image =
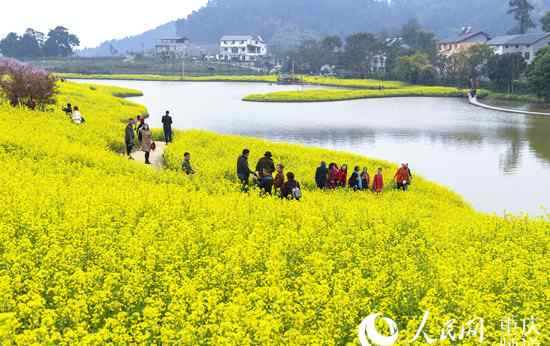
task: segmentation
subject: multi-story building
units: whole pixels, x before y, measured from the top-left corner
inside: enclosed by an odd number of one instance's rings
[[[528,64],[532,63],[537,53],[543,48],[550,45],[550,33],[535,33],[531,34],[515,35],[498,36],[489,41],[487,44],[495,50],[495,53],[499,55],[519,53],[524,57]]]
[[[482,31],[476,31],[469,27],[464,27],[459,35],[438,41],[439,53],[444,56],[448,57],[458,53],[466,50],[475,45],[485,44],[491,39],[490,35]]]
[[[172,38],[168,39],[160,39],[155,46],[155,54],[158,56],[178,58],[184,57],[186,51],[188,39],[186,38]]]
[[[220,40],[219,60],[230,61],[250,62],[257,61],[258,59],[267,55],[267,46],[260,36],[244,35],[233,36],[229,35],[227,36],[223,36]]]

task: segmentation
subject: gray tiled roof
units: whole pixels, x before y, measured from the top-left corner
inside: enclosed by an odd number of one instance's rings
[[[490,36],[486,33],[482,31],[473,31],[467,34],[462,34],[454,37],[450,37],[445,39],[440,40],[439,43],[445,43],[443,44],[452,43],[459,43],[467,40],[473,37],[477,36],[481,34],[486,36],[488,37]]]
[[[255,39],[257,38],[251,35],[225,35],[219,40],[226,41],[246,41],[251,39]]]
[[[486,44],[490,45],[530,45],[535,43],[547,37],[550,37],[550,33],[533,33],[535,34],[512,35],[498,36],[491,40]]]

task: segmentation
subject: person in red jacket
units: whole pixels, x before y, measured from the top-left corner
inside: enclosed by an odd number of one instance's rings
[[[347,185],[347,164],[343,164],[338,173],[338,186],[341,187],[346,187]]]
[[[329,188],[333,189],[337,187],[338,183],[339,170],[338,166],[334,163],[329,164],[328,184]]]
[[[402,164],[402,165],[397,171],[395,174],[394,178],[396,182],[397,188],[404,191],[407,191],[408,186],[410,183],[410,175],[408,167],[406,164]]]
[[[374,177],[372,187],[373,192],[378,193],[378,194],[382,192],[384,185],[382,172],[382,168],[378,168],[377,174]]]

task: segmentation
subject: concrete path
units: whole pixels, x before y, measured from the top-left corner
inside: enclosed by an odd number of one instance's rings
[[[155,151],[150,151],[150,158],[151,166],[155,168],[160,169],[164,167],[164,159],[163,157],[166,146],[164,142],[159,141],[155,141],[156,147]],[[145,156],[143,151],[139,150],[132,153],[132,158],[138,162],[145,163]]]
[[[469,95],[469,101],[472,105],[483,108],[498,111],[511,113],[520,114],[532,115],[543,116],[550,116],[550,113],[536,112],[523,111],[521,110],[504,108],[487,105],[478,101],[477,97],[473,97]]]

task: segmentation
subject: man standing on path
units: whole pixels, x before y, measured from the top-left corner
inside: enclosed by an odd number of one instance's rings
[[[164,136],[166,144],[171,143],[172,141],[172,122],[173,124],[172,118],[169,111],[166,111],[165,115],[162,118],[163,128],[164,132]]]
[[[131,155],[135,141],[134,125],[135,123],[133,118],[130,118],[125,130],[125,139],[126,151],[129,158],[131,159]]]

